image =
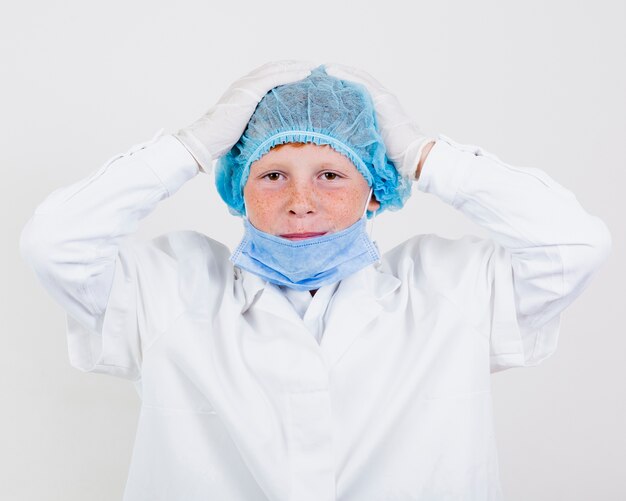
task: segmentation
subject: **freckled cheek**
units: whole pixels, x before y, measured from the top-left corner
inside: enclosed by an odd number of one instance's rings
[[[267,227],[267,223],[271,223],[276,213],[279,200],[277,195],[272,193],[262,192],[258,190],[250,189],[246,189],[244,192],[245,197],[250,213],[259,223],[263,223],[263,225]]]
[[[358,207],[363,203],[361,194],[356,191],[351,191],[338,196],[336,195],[327,197],[325,201],[325,206],[327,210],[338,224],[344,226],[353,222],[359,214],[357,214],[359,211]]]

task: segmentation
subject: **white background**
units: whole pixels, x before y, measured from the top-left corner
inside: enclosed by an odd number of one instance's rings
[[[140,401],[130,381],[83,373],[69,366],[65,336],[65,314],[40,285],[18,253],[19,233],[37,206],[52,191],[88,176],[110,157],[150,138],[161,127],[170,133],[196,119],[218,99],[232,81],[269,60],[299,58],[322,62],[334,61],[363,68],[394,92],[427,134],[443,133],[459,142],[479,145],[509,164],[540,168],[575,194],[585,209],[607,222],[613,237],[613,252],[588,289],[564,312],[558,352],[539,367],[504,371],[493,375],[496,426],[503,488],[507,501],[566,499],[570,501],[626,499],[626,333],[624,327],[624,209],[626,114],[626,4],[621,1],[491,1],[277,2],[41,1],[13,3],[0,14],[1,94],[0,165],[2,169],[2,260],[0,376],[0,500],[110,501],[122,498],[133,442]],[[241,220],[229,215],[213,184],[213,176],[199,175],[144,219],[135,238],[146,239],[174,229],[194,229],[234,247],[242,233]],[[383,252],[417,233],[435,233],[450,238],[487,234],[454,209],[416,189],[403,211],[382,213],[375,221],[374,236]]]

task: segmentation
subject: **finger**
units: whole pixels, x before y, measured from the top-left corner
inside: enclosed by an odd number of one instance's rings
[[[244,94],[250,97],[254,102],[254,104],[258,103],[270,90],[278,86],[296,82],[301,80],[307,77],[311,74],[311,70],[296,70],[285,72],[275,73],[260,77],[252,77],[240,79],[232,88],[232,93]]]
[[[353,81],[364,85],[374,100],[376,98],[382,94],[391,94],[382,84],[366,71],[337,63],[330,63],[325,65],[326,71],[327,74],[343,80]]]
[[[259,102],[265,94],[275,87],[295,82],[303,79],[309,76],[311,72],[318,64],[310,61],[297,61],[289,60],[268,63],[236,81],[231,86],[229,90],[229,94],[242,93],[249,96],[253,100],[255,104]]]
[[[390,92],[368,73],[362,70],[334,63],[326,65],[327,73],[341,79],[355,82],[363,85],[370,94],[380,126],[383,129],[400,124],[411,122],[411,118],[406,113],[396,96]]]

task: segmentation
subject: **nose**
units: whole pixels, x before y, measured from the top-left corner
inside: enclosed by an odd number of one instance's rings
[[[289,213],[298,216],[303,216],[307,214],[313,214],[316,210],[316,199],[313,187],[307,184],[298,183],[293,185],[289,190],[288,205]]]

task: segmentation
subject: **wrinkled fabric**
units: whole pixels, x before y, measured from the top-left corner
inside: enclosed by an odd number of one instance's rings
[[[372,100],[365,87],[357,83],[339,80],[326,74],[323,65],[314,70],[309,77],[294,83],[275,87],[262,98],[240,139],[227,154],[218,159],[215,168],[215,181],[218,192],[227,205],[231,214],[243,216],[245,212],[243,189],[248,178],[251,164],[260,158],[276,145],[295,142],[328,145],[348,158],[367,181],[380,205],[376,215],[386,210],[400,210],[411,194],[411,180],[404,178],[400,175],[387,155],[386,148],[379,130]],[[368,211],[366,217],[371,218],[375,213]]]
[[[574,195],[541,170],[511,166],[479,147],[458,144],[442,135],[430,152],[416,187],[453,207],[489,232],[493,240],[469,235],[456,239],[419,233],[383,253],[380,265],[367,266],[335,284],[320,288],[301,317],[281,288],[232,265],[227,246],[197,231],[172,231],[145,242],[131,239],[141,220],[198,173],[196,161],[178,140],[169,135],[114,158],[90,176],[53,192],[38,207],[20,236],[20,252],[45,289],[67,313],[68,361],[79,370],[131,379],[141,396],[141,409],[123,501],[185,500],[272,501],[355,501],[426,500],[501,501],[490,373],[541,364],[556,352],[562,313],[585,290],[611,249],[611,235],[602,220],[587,213]]]

